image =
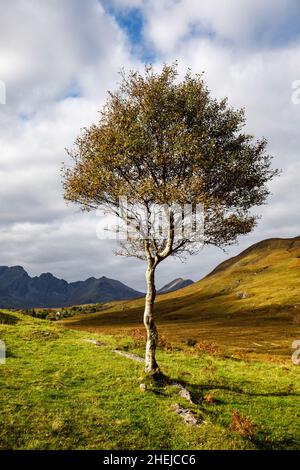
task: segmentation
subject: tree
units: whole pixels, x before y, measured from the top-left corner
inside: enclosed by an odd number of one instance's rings
[[[178,80],[177,64],[163,66],[161,73],[155,73],[151,66],[145,68],[144,75],[138,72],[122,73],[122,81],[117,91],[109,94],[106,104],[100,114],[99,123],[83,130],[69,153],[74,161],[73,166],[63,168],[63,182],[65,199],[79,204],[84,211],[101,208],[114,214],[125,222],[126,237],[121,241],[119,254],[136,257],[147,261],[146,279],[147,287],[144,315],[144,323],[147,333],[145,367],[146,372],[154,373],[159,371],[155,356],[158,335],[154,320],[155,284],[155,272],[158,265],[170,256],[183,256],[196,253],[205,245],[225,246],[235,242],[238,235],[249,233],[255,226],[257,216],[252,214],[251,207],[263,204],[269,193],[267,184],[278,172],[271,169],[271,158],[266,152],[266,139],[257,140],[242,131],[245,124],[244,110],[235,110],[228,105],[227,99],[219,101],[211,97],[201,75],[192,76],[189,70],[182,81]],[[157,212],[167,215],[157,231]],[[197,229],[197,218],[204,221],[204,234],[201,226]],[[120,199],[125,197],[127,201],[120,211]],[[184,230],[183,226],[189,218],[190,230]],[[197,215],[196,207],[203,207],[205,211]],[[184,209],[188,203],[191,209],[187,216]]]

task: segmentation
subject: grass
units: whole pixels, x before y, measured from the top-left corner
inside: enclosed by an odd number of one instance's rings
[[[171,385],[163,386],[150,384],[144,393],[139,386],[143,379],[143,366],[113,353],[112,349],[116,347],[143,355],[142,340],[128,337],[116,337],[67,329],[56,322],[51,322],[14,313],[2,311],[0,326],[0,338],[5,341],[7,348],[7,363],[0,366],[1,393],[0,398],[0,449],[300,449],[300,384],[299,369],[290,362],[286,364],[224,356],[213,349],[210,355],[204,347],[176,345],[171,348],[166,344],[159,350],[158,359],[164,373],[174,380],[181,381],[192,394],[195,404],[191,405],[177,395],[177,390]],[[175,402],[192,409],[198,418],[199,427],[187,426],[179,415],[171,410]],[[99,348],[83,340],[87,338],[97,339],[105,344]]]

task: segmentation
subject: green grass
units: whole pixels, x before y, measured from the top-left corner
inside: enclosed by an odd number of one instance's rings
[[[178,396],[174,386],[150,385],[145,393],[138,388],[143,378],[143,365],[114,354],[111,350],[116,347],[143,354],[140,343],[129,338],[119,338],[66,329],[57,323],[24,316],[16,313],[1,312],[0,338],[5,341],[8,355],[6,365],[0,365],[0,449],[300,449],[300,383],[299,368],[290,364],[280,364],[210,355],[194,348],[175,348],[171,351],[159,350],[158,359],[164,373],[172,379],[181,380],[193,395],[195,404],[190,405]],[[198,427],[188,427],[172,409],[174,402],[193,409],[198,416],[200,423]],[[254,433],[249,437],[244,437],[231,427],[232,415],[235,410],[252,422]],[[93,338],[106,343],[100,348],[86,342],[84,338]],[[207,398],[209,394],[213,399],[211,404]]]

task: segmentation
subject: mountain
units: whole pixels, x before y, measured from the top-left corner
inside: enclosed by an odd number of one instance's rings
[[[92,277],[84,281],[73,282],[69,283],[65,280],[56,278],[50,273],[44,273],[39,276],[34,277],[30,277],[23,267],[19,266],[8,267],[6,266],[0,266],[0,308],[20,308],[43,307],[58,307],[91,303],[106,302],[116,300],[123,300],[136,298],[145,295],[116,280],[110,279],[104,276],[98,279]]]
[[[290,355],[293,341],[300,339],[300,237],[289,239],[274,238],[262,241],[251,246],[238,255],[223,262],[204,278],[183,289],[159,295],[156,302],[155,312],[160,334],[172,341],[186,341],[189,337],[201,342],[205,341],[212,342],[243,351],[254,351],[258,353]],[[113,324],[113,333],[127,329],[142,327],[141,321],[144,304],[144,299],[136,299],[110,305],[98,315],[93,315],[92,321],[93,331],[110,333]],[[76,319],[71,319],[65,324],[82,329],[90,328],[89,315]]]
[[[73,290],[69,303],[73,304],[82,304],[113,301],[118,300],[133,299],[138,297],[142,297],[146,294],[137,291],[116,280],[108,278],[104,276],[98,279],[93,277],[86,280],[73,283],[71,283]]]
[[[176,291],[183,288],[188,286],[194,283],[195,282],[189,279],[177,278],[167,284],[157,291],[158,294],[162,294],[171,292]]]
[[[291,260],[300,257],[300,236],[293,238],[272,238],[260,241],[252,245],[243,251],[238,255],[227,260],[218,265],[209,275],[210,276],[223,271],[228,270],[232,267],[238,266],[241,261],[243,265],[258,264],[268,257],[274,267],[277,264],[282,264],[283,259],[291,258]],[[276,259],[270,259],[270,255],[276,255]]]

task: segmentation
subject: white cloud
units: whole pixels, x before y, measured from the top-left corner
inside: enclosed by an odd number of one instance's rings
[[[262,41],[273,41],[277,42],[295,33],[297,26],[297,20],[300,10],[299,2],[295,0],[229,0],[223,1],[215,0],[164,0],[154,2],[150,0],[113,0],[112,5],[118,9],[138,7],[143,12],[145,21],[145,36],[153,45],[159,53],[165,53],[173,51],[186,37],[195,34],[210,35],[221,41],[230,41],[244,46],[258,44],[262,45]]]
[[[103,97],[115,74],[122,64],[127,64],[130,60],[125,36],[112,17],[107,15],[100,3],[96,0],[85,2],[81,0],[71,0],[43,2],[16,0],[8,3],[2,10],[0,20],[1,41],[0,52],[0,61],[1,79],[7,83],[8,103],[8,110],[13,104],[18,112],[29,113],[39,110],[47,102],[61,98],[70,91],[78,92],[86,96]]]

